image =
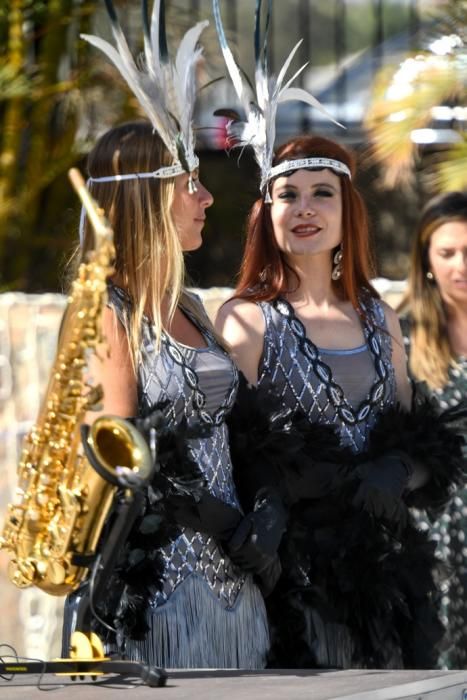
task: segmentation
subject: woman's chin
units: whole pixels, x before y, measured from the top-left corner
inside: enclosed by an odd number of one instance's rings
[[[190,239],[185,241],[181,240],[182,248],[183,252],[185,253],[189,252],[193,252],[199,249],[202,245],[203,241],[201,235],[190,237]]]

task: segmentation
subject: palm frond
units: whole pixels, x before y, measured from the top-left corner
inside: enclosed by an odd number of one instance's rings
[[[31,81],[21,72],[9,63],[0,64],[0,102],[18,98],[26,96],[31,90]]]
[[[452,33],[460,36],[466,44],[467,40],[467,4],[466,0],[447,0],[447,1],[443,8],[443,14],[437,18],[437,28],[440,33],[447,35]]]
[[[434,56],[428,52],[407,59],[396,72],[388,70],[381,73],[374,85],[373,98],[365,120],[365,125],[372,138],[372,157],[384,166],[384,181],[387,186],[394,186],[395,182],[408,181],[417,156],[417,149],[411,137],[413,131],[428,126],[433,118],[433,108],[454,99],[462,101],[466,95],[466,68],[456,55],[444,56]]]
[[[445,153],[440,161],[435,168],[435,172],[433,177],[435,185],[439,191],[467,190],[467,137],[464,133],[463,141],[454,145]]]

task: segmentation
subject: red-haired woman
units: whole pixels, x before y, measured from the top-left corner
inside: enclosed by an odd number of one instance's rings
[[[354,169],[354,159],[348,151],[338,144],[321,137],[299,137],[279,148],[274,166],[290,161],[292,169],[281,173],[269,183],[270,205],[261,198],[254,204],[248,221],[245,251],[235,298],[222,307],[217,324],[230,346],[239,366],[250,383],[258,384],[266,377],[292,395],[294,382],[312,383],[296,402],[308,413],[311,405],[315,417],[334,423],[341,414],[339,425],[345,443],[360,451],[365,444],[366,435],[375,418],[375,409],[397,400],[407,407],[410,402],[404,347],[396,313],[381,300],[369,280],[371,266],[366,208],[351,179]],[[316,346],[316,359],[330,366],[329,387],[342,383],[344,404],[336,394],[337,404],[323,387],[326,382],[310,360],[312,346]],[[293,162],[310,156],[334,160],[334,167],[315,166],[297,169]],[[362,402],[370,408],[360,421],[352,407]],[[350,421],[345,423],[341,407],[347,405]],[[337,169],[341,164],[348,169],[349,175]],[[376,395],[371,390],[375,384],[379,390]],[[366,343],[371,334],[373,344]]]
[[[437,593],[432,576],[433,559],[431,546],[409,523],[406,496],[432,479],[404,443],[401,428],[409,414],[411,394],[407,377],[405,353],[397,314],[381,300],[369,281],[371,266],[366,208],[352,182],[355,166],[353,155],[340,145],[325,138],[301,136],[278,148],[263,197],[254,204],[248,221],[245,252],[235,296],[222,307],[216,322],[244,376],[257,390],[245,389],[250,411],[240,440],[234,434],[242,429],[242,417],[232,424],[234,454],[241,442],[246,466],[237,470],[238,483],[247,504],[261,486],[276,488],[290,509],[287,531],[280,548],[283,576],[268,605],[273,637],[271,664],[282,667],[430,667],[436,657],[435,641],[441,634],[433,603]],[[285,413],[278,421],[275,410],[262,437],[260,433],[262,407],[271,409],[271,385]],[[277,438],[269,455],[257,455],[282,420],[284,444]],[[284,448],[290,430],[315,453],[315,459],[308,462],[303,445]],[[315,429],[314,435],[297,432],[297,420]],[[337,450],[329,435],[331,427],[338,439]],[[289,458],[289,474],[284,466]]]

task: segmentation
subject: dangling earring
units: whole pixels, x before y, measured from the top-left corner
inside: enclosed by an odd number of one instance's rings
[[[431,271],[428,271],[426,274],[426,278],[431,281],[435,278],[434,277]]]
[[[336,252],[333,259],[334,265],[331,275],[332,280],[336,281],[340,279],[342,275],[343,271],[343,248],[342,243],[339,248]]]

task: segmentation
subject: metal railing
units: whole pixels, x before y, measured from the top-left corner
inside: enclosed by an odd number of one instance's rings
[[[361,123],[369,97],[373,77],[384,64],[392,60],[402,60],[409,51],[419,48],[421,20],[420,0],[401,0],[399,27],[387,26],[390,9],[394,21],[394,0],[289,0],[285,3],[273,0],[269,48],[269,63],[271,71],[279,68],[287,54],[299,38],[303,40],[293,66],[309,60],[311,65],[299,76],[298,84],[312,92],[347,129],[343,139],[357,142],[361,136]],[[250,76],[253,72],[252,43],[254,0],[225,0],[221,5],[222,15],[227,35],[242,67]],[[316,128],[330,132],[344,134],[307,105],[299,103],[288,103],[280,108],[277,123],[278,139],[286,138],[291,134]],[[364,18],[366,30],[363,42],[356,46],[351,20],[355,17],[356,7]],[[208,16],[210,11],[210,0],[191,0],[192,20]],[[251,19],[249,36],[243,36],[241,24],[249,14]],[[324,36],[316,36],[325,17]],[[233,93],[228,93],[233,104]],[[424,1],[424,8],[431,4]],[[431,5],[436,6],[436,0]]]

